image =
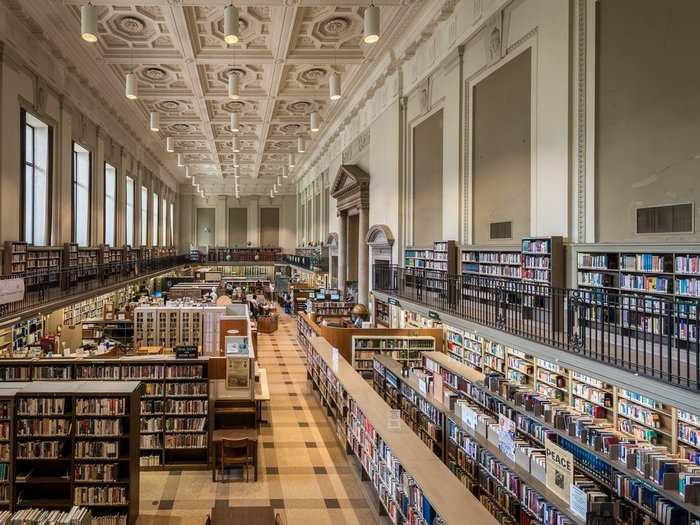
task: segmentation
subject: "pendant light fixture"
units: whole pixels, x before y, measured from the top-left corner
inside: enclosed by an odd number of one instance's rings
[[[192,176],[192,186],[195,187],[196,185],[195,178],[196,177]]]
[[[174,153],[174,138],[170,136],[169,136],[167,137],[166,138],[166,151],[170,153]]]
[[[236,153],[240,152],[240,148],[237,135],[236,137],[235,135],[232,140],[232,148],[234,153]]]
[[[282,176],[284,179],[288,178],[288,168],[287,166],[283,166],[282,172]]]
[[[190,178],[189,167],[190,166],[185,166],[185,176],[186,178]]]
[[[380,13],[379,8],[370,3],[370,6],[365,9],[364,14],[364,42],[368,44],[376,43],[379,39],[380,31]]]
[[[178,153],[177,156],[177,166],[180,167],[184,167],[184,160],[183,155],[182,153]]]
[[[297,149],[298,153],[304,153],[305,151],[305,144],[304,137],[302,136],[298,136],[297,143]]]
[[[329,85],[330,99],[334,101],[341,99],[341,78],[337,72],[333,71],[330,75],[329,80]]]
[[[277,185],[275,184],[273,184],[273,192],[276,194],[278,192]]]
[[[288,162],[289,168],[294,168],[295,164],[295,161],[294,154],[290,152]]]
[[[277,179],[277,185],[280,186],[282,185],[281,178],[278,174]]]
[[[224,7],[224,39],[226,43],[230,45],[238,43],[239,39],[239,13],[237,8],[232,3],[231,5]]]
[[[125,94],[126,98],[131,99],[129,100],[134,100],[138,98],[138,92],[136,76],[133,72],[129,72],[126,76],[126,83]]]
[[[274,192],[272,188],[270,191],[270,198],[273,199],[274,199]]]
[[[319,131],[320,127],[320,116],[318,112],[314,111],[310,113],[310,130],[311,132],[315,132]]]
[[[239,99],[240,95],[238,78],[235,73],[231,72],[228,78],[228,98],[235,100]]]
[[[150,114],[150,130],[154,132],[158,132],[160,129],[160,116],[158,112],[156,111],[151,111]]]
[[[239,117],[237,112],[233,112],[231,113],[230,114],[230,127],[232,132],[236,133],[240,131],[239,121]]]
[[[97,41],[98,37],[97,14],[96,8],[91,3],[81,6],[81,38],[87,42],[93,43]]]
[[[239,162],[238,155],[234,153],[233,156],[233,164],[234,168],[239,168]]]

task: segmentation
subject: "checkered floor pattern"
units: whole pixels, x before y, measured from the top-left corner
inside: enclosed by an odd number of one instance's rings
[[[246,482],[211,483],[211,471],[141,472],[141,492],[139,525],[202,525],[212,507],[271,506],[284,517],[287,525],[373,525],[377,523],[376,516],[370,507],[344,452],[339,445],[317,399],[312,393],[306,378],[303,352],[296,340],[296,324],[294,319],[282,315],[279,330],[273,334],[258,334],[258,357],[260,365],[267,369],[271,399],[266,415],[269,423],[261,425],[260,458],[258,483]]]

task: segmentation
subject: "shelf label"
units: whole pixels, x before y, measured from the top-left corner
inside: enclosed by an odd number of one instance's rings
[[[388,414],[388,418],[387,425],[388,429],[396,431],[400,430],[401,426],[401,415],[400,410],[396,409],[391,409]]]
[[[573,476],[573,455],[560,447],[550,440],[545,438],[546,456],[546,487],[553,492],[564,501],[569,503]]]
[[[429,313],[429,318],[436,321],[440,321],[440,316],[437,312],[430,310],[429,309],[428,315]]]
[[[576,485],[572,484],[570,488],[570,510],[578,517],[585,521],[587,520],[588,500],[587,493]]]
[[[175,347],[175,354],[178,359],[196,359],[198,356],[198,347],[194,345],[179,345]]]
[[[396,298],[392,297],[388,297],[388,304],[394,306],[399,307],[400,305],[399,301]]]
[[[10,279],[0,280],[0,304],[6,304],[23,300],[25,291],[24,278],[14,278]]]

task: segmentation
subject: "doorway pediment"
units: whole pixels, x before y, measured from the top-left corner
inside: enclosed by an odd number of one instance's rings
[[[344,164],[340,166],[331,187],[331,196],[337,200],[337,209],[342,212],[354,208],[369,208],[369,175],[361,168],[356,165],[348,164]]]

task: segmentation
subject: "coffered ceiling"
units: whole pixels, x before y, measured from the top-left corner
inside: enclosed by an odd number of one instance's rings
[[[324,126],[333,121],[340,103],[329,100],[328,77],[333,70],[341,75],[344,99],[351,94],[363,69],[371,67],[373,60],[386,46],[383,41],[372,45],[363,43],[363,12],[369,1],[336,0],[246,0],[234,2],[240,11],[240,41],[234,45],[226,45],[223,32],[223,9],[231,0],[142,0],[136,3],[122,0],[91,0],[98,13],[98,42],[91,44],[80,40],[80,8],[85,0],[47,0],[54,10],[45,18],[34,8],[34,21],[41,26],[59,21],[63,31],[55,34],[56,44],[97,53],[96,60],[84,66],[97,69],[83,74],[99,74],[123,94],[126,73],[134,72],[138,80],[138,100],[119,102],[134,105],[138,110],[136,128],[149,135],[148,116],[150,111],[160,112],[163,161],[178,177],[183,178],[184,170],[175,167],[174,154],[165,153],[165,136],[175,137],[175,151],[183,154],[185,162],[209,194],[233,192],[234,168],[229,113],[239,112],[241,122],[239,164],[241,194],[268,194],[291,153],[296,154],[298,166],[301,155],[297,154],[297,136],[304,136],[308,151],[313,148],[314,135],[309,131],[309,113],[319,111]],[[389,33],[412,12],[408,7],[431,0],[380,0],[382,34]],[[230,74],[237,75],[241,87],[240,100],[232,100],[227,97],[227,79]],[[281,188],[284,193],[293,191],[291,176]],[[22,6],[38,0],[14,0]]]

